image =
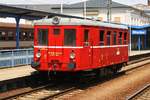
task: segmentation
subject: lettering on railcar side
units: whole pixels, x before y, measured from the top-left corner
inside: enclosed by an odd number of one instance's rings
[[[48,52],[49,56],[61,56],[62,54],[62,52]]]

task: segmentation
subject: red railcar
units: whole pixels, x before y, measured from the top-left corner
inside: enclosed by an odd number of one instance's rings
[[[34,28],[34,62],[30,65],[37,70],[41,71],[64,72],[71,72],[84,71],[93,69],[110,68],[115,71],[116,71],[122,67],[122,65],[127,63],[128,59],[128,40],[129,36],[128,29],[126,26],[122,25],[102,22],[88,20],[70,19],[61,19],[56,22],[51,19],[43,19],[43,20],[36,22]]]

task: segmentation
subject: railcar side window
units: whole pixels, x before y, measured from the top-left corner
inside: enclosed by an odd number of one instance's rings
[[[60,29],[57,28],[52,31],[54,31],[54,35],[59,35],[60,33]]]
[[[43,45],[41,46],[45,45],[48,45],[48,29],[38,29],[38,45]]]
[[[101,47],[103,44],[104,46],[104,30],[100,30],[99,33],[99,39]]]
[[[20,31],[19,34],[19,39],[22,41],[32,41],[33,39],[33,32],[31,31]]]
[[[64,45],[67,46],[75,46],[76,44],[76,30],[74,29],[65,29],[64,32]]]
[[[6,40],[6,39],[5,36],[6,38],[6,33],[4,32],[0,32],[0,40]]]
[[[127,44],[127,32],[125,32],[124,35],[124,44]]]
[[[29,39],[30,41],[33,40],[34,36],[32,31],[28,33],[29,37],[28,41]]]
[[[9,31],[11,32],[8,32],[7,36],[8,34],[8,40],[12,41],[13,39],[14,41],[14,36],[13,32]]]
[[[84,30],[84,45],[87,46],[89,45],[89,40],[88,42],[89,36],[89,30],[85,29],[87,30]]]
[[[122,32],[119,32],[119,38],[118,36],[119,42],[119,44],[122,44]]]
[[[28,40],[28,34],[25,32],[20,32],[20,36],[19,34],[20,38],[20,40],[24,40],[24,41]]]
[[[113,40],[113,44],[116,45],[117,43],[117,32],[114,32],[114,37],[113,35],[114,39]]]
[[[110,45],[111,43],[111,32],[109,30],[107,33],[107,45]]]

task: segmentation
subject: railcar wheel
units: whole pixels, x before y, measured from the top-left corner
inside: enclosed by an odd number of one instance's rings
[[[117,65],[113,65],[111,69],[113,74],[113,75],[117,74],[118,70],[117,68],[118,66]]]
[[[100,74],[100,69],[96,69],[94,70],[95,76],[96,78],[100,78],[101,72]]]
[[[103,68],[99,69],[99,71],[100,77],[104,77],[108,75],[108,73],[107,68]]]
[[[123,63],[115,65],[112,67],[113,74],[117,74],[122,68],[123,67]]]

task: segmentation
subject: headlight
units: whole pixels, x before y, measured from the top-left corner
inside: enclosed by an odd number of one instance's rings
[[[41,57],[41,53],[39,51],[37,54],[36,52],[36,57],[39,58]]]
[[[70,59],[74,59],[75,58],[75,54],[76,53],[72,52],[70,54]]]

